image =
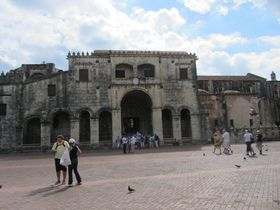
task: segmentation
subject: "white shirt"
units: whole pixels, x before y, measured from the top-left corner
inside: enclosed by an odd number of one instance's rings
[[[245,143],[250,142],[251,142],[251,140],[252,134],[248,132],[247,131],[244,135],[244,139]]]

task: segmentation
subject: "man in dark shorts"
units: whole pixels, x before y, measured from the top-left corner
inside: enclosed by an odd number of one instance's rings
[[[62,135],[58,135],[56,138],[56,141],[58,142],[55,142],[52,148],[52,152],[54,152],[55,160],[55,165],[57,177],[57,182],[56,180],[55,185],[61,184],[65,184],[66,175],[67,169],[66,167],[60,164],[60,160],[62,156],[66,149],[69,149],[69,145],[67,141],[66,142],[64,138]],[[61,170],[63,174],[63,178],[62,183],[60,182]]]

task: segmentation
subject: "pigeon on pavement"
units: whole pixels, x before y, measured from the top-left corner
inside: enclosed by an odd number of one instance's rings
[[[134,189],[129,186],[128,187],[128,191],[131,193],[135,191],[135,189]]]
[[[239,165],[238,165],[234,165],[238,168],[242,167]]]

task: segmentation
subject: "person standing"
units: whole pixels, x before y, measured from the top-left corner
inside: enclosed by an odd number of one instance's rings
[[[124,135],[122,138],[122,141],[123,153],[127,153],[127,145],[128,141],[126,137]]]
[[[216,149],[219,149],[220,153],[219,153],[221,156],[221,151],[222,137],[220,132],[217,128],[213,135],[214,143],[214,148],[213,153],[215,153]]]
[[[68,185],[71,186],[72,186],[73,180],[73,169],[77,181],[77,185],[81,185],[81,179],[80,175],[78,171],[78,152],[81,153],[81,151],[77,144],[76,143],[75,139],[71,138],[69,139],[70,149],[70,155],[71,165],[68,166]]]
[[[244,142],[245,142],[247,147],[246,150],[246,155],[248,155],[249,157],[250,154],[254,156],[255,154],[254,150],[253,150],[251,145],[253,141],[253,135],[247,130],[245,130],[245,133],[243,137],[244,138]]]
[[[261,130],[257,130],[256,135],[256,146],[258,149],[261,156],[262,154],[262,150],[263,144],[262,146],[263,142],[263,137],[260,131]]]
[[[135,135],[132,135],[130,139],[130,151],[133,153],[135,149],[136,139]]]
[[[157,148],[159,148],[159,138],[157,134],[154,134],[154,140],[156,149]]]
[[[60,164],[60,160],[62,156],[66,149],[69,149],[69,145],[67,141],[65,141],[65,139],[62,135],[58,135],[56,138],[56,141],[53,146],[51,151],[54,152],[55,164],[57,179],[57,180],[55,183],[55,185],[62,184],[65,184],[66,175],[67,169],[66,167]],[[61,172],[62,170],[63,178],[62,183],[60,181]]]

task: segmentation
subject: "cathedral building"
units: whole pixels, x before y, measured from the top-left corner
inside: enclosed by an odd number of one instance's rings
[[[69,66],[67,71],[58,70],[53,63],[31,64],[22,64],[19,68],[0,74],[0,149],[35,148],[48,149],[59,134],[79,140],[81,144],[93,147],[104,146],[111,146],[114,140],[124,134],[131,134],[138,131],[146,135],[157,134],[161,140],[161,144],[183,143],[206,143],[210,141],[213,128],[227,128],[236,142],[241,141],[244,128],[257,129],[262,129],[266,137],[270,139],[279,139],[280,109],[280,83],[272,73],[272,82],[251,73],[244,76],[197,76],[196,62],[198,56],[186,52],[97,50],[90,53],[69,53],[67,57]]]
[[[184,52],[152,51],[129,51],[97,50],[91,53],[69,53],[67,57],[70,68],[66,71],[58,70],[53,63],[33,64],[24,64],[20,67],[0,76],[0,144],[1,148],[35,147],[48,148],[59,134],[77,139],[83,144],[96,146],[105,145],[111,145],[115,139],[123,134],[140,132],[146,135],[157,134],[164,145],[177,141],[181,143],[191,142],[195,143],[207,141],[207,114],[201,108],[198,98],[196,63],[197,55]]]

